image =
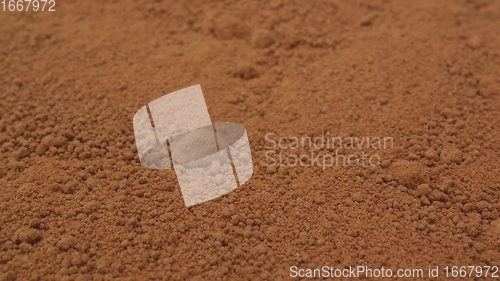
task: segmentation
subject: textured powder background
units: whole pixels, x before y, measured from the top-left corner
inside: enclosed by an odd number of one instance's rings
[[[0,280],[187,280],[273,280],[288,279],[290,266],[309,268],[325,265],[340,267],[361,265],[396,268],[425,268],[438,265],[500,265],[500,142],[500,36],[500,1],[202,1],[91,1],[57,0],[56,12],[0,12]],[[152,171],[139,165],[131,120],[136,109],[167,93],[200,83],[213,121],[240,122],[246,127],[253,155],[254,175],[245,185],[222,197],[190,208],[185,208],[174,171]],[[394,138],[394,149],[380,151],[382,162],[379,167],[297,167],[267,168],[265,133],[272,132],[278,136],[317,135],[326,131],[335,136],[385,136]]]

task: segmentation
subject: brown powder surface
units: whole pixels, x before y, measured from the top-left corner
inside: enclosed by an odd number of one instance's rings
[[[0,280],[186,280],[288,280],[291,266],[319,269],[323,264],[340,268],[361,265],[377,268],[425,268],[432,266],[500,265],[500,67],[500,1],[283,1],[69,1],[57,1],[56,12],[0,12]],[[245,185],[222,197],[186,209],[173,171],[155,171],[142,167],[138,161],[131,118],[137,109],[159,96],[195,84],[201,84],[212,120],[244,123],[250,141],[254,166],[254,175]],[[268,167],[266,133],[274,133],[276,138],[287,136],[318,136],[324,131],[333,136],[380,136],[394,138],[394,148],[379,150],[381,164],[374,167]]]

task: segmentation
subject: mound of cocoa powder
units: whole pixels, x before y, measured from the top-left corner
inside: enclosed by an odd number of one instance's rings
[[[364,266],[375,268],[425,268],[436,266],[500,265],[500,180],[499,176],[500,36],[500,1],[278,1],[186,1],[135,1],[57,1],[56,12],[0,12],[0,240],[0,280],[186,280],[281,280],[290,278],[290,266],[305,268]],[[202,86],[212,121],[240,122],[247,128],[255,170],[250,181],[227,195],[186,209],[173,170],[149,170],[138,163],[131,118],[141,106],[167,93],[196,84]],[[277,137],[316,136],[324,132],[343,137],[391,137],[395,144],[389,148],[364,152],[380,156],[380,164],[373,167],[335,165],[330,167],[268,166],[266,134],[272,133]],[[307,148],[299,150],[279,149],[275,152],[298,155],[312,152]],[[361,153],[363,149],[343,148],[341,153]],[[334,151],[322,149],[313,152],[323,156]]]

